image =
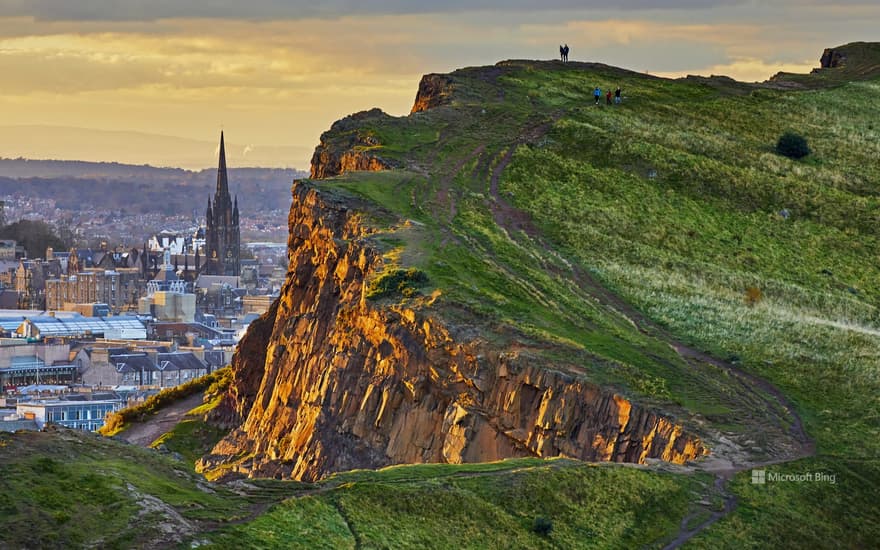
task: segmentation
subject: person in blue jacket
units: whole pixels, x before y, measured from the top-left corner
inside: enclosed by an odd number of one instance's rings
[[[595,105],[599,105],[601,97],[601,89],[597,86],[594,90],[593,94],[595,101]]]

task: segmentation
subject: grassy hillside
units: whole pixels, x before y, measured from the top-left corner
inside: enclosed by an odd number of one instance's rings
[[[475,317],[494,324],[496,344],[530,347],[553,364],[615,388],[638,401],[653,404],[706,434],[712,444],[728,437],[749,448],[752,458],[782,456],[793,416],[711,364],[685,360],[672,351],[662,331],[774,384],[789,398],[815,445],[818,458],[776,466],[781,472],[800,473],[819,467],[838,474],[838,484],[778,483],[769,499],[747,490],[747,470],[731,485],[745,503],[703,535],[702,545],[735,544],[727,535],[736,524],[736,545],[761,544],[769,526],[794,513],[824,526],[816,532],[844,537],[835,543],[823,537],[805,538],[812,544],[859,546],[873,528],[865,518],[880,511],[868,497],[876,485],[880,438],[880,314],[877,223],[880,212],[880,169],[876,162],[880,132],[873,115],[880,93],[877,78],[800,92],[758,87],[747,93],[688,81],[669,81],[598,65],[516,62],[454,72],[454,103],[401,119],[377,117],[363,121],[361,131],[381,143],[370,151],[408,167],[388,173],[355,173],[318,183],[327,192],[357,195],[378,205],[372,220],[391,267],[420,269],[428,276],[431,311],[455,326],[472,324]],[[777,138],[789,129],[806,137],[814,153],[800,162],[781,157],[772,150]],[[603,90],[621,85],[625,99],[620,106],[593,105],[589,92],[598,84]],[[624,314],[603,291],[608,288],[639,310],[646,320]],[[851,520],[838,520],[827,511],[833,502]],[[419,306],[419,296],[383,298]],[[746,518],[768,518],[763,528]]]
[[[64,548],[79,547],[125,548],[190,547],[192,543],[211,548],[245,547],[250,548],[474,548],[616,546],[621,542],[654,546],[671,536],[686,513],[706,513],[720,504],[716,498],[699,505],[692,502],[711,485],[710,475],[682,475],[631,468],[604,467],[560,460],[550,461],[527,459],[475,465],[432,465],[396,467],[376,472],[357,471],[335,476],[315,485],[267,480],[208,484],[194,476],[186,463],[155,452],[93,435],[63,429],[46,433],[0,434],[0,547]],[[534,528],[537,518],[545,518],[551,525],[550,533],[538,534]]]
[[[61,429],[54,432],[24,432],[0,435],[0,548],[73,548],[77,547],[142,548],[168,547],[202,530],[221,523],[249,517],[255,504],[222,486],[209,486],[182,463],[148,450],[105,439],[97,435]]]
[[[250,523],[233,526],[206,537],[211,547],[224,548],[245,541],[253,548],[561,548],[642,546],[655,547],[676,531],[694,496],[712,483],[707,476],[684,476],[626,468],[617,468],[566,462],[523,459],[480,465],[430,465],[394,467],[376,472],[353,472],[336,476],[321,483],[311,494],[288,500]],[[552,529],[547,533],[536,532],[536,521],[547,520]],[[707,509],[719,502],[706,502]]]

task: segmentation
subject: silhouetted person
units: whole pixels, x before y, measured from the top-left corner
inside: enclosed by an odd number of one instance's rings
[[[615,90],[614,95],[614,100],[615,104],[620,104],[621,102],[621,89],[619,85]]]
[[[569,48],[567,44],[565,44],[563,48],[563,60],[564,62],[568,62]]]
[[[597,86],[594,90],[593,94],[596,106],[597,104],[598,106],[600,101],[601,95],[601,89]]]
[[[565,49],[563,45],[561,45],[559,46],[560,58],[562,62],[565,62]]]

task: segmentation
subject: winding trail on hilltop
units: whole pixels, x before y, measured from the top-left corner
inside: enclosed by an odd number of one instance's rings
[[[457,205],[455,196],[451,191],[452,184],[457,174],[463,169],[466,164],[479,157],[485,149],[485,145],[479,145],[467,155],[461,158],[456,165],[452,168],[450,172],[442,177],[436,195],[437,200],[441,205],[448,202],[449,206],[449,214],[448,221],[451,222],[457,214]]]
[[[619,296],[612,292],[584,268],[571,263],[571,274],[580,287],[601,305],[614,311],[630,321],[643,334],[661,340],[671,347],[686,364],[707,363],[736,377],[747,389],[770,405],[775,405],[787,414],[791,421],[789,433],[796,445],[792,448],[783,447],[781,454],[777,459],[759,462],[746,462],[737,464],[731,461],[710,462],[694,468],[716,475],[713,488],[708,491],[721,495],[724,501],[723,510],[711,512],[710,517],[693,528],[688,529],[687,525],[697,512],[683,518],[677,536],[663,548],[669,550],[677,548],[735,510],[738,498],[727,490],[728,481],[738,473],[746,470],[784,463],[815,455],[815,444],[805,431],[802,420],[789,400],[770,382],[744,370],[732,363],[718,358],[678,341],[670,332],[657,324]],[[545,134],[560,115],[556,114],[546,121],[526,129],[518,140],[506,148],[492,171],[490,179],[490,207],[495,223],[512,235],[520,230],[548,251],[552,248],[535,225],[530,214],[514,206],[502,197],[499,191],[499,184],[502,174],[512,160],[517,146],[535,142]]]

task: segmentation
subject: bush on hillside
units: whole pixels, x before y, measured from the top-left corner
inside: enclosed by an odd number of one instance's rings
[[[790,132],[785,132],[779,139],[776,145],[776,152],[781,155],[797,160],[803,158],[811,153],[806,140],[803,136]]]
[[[369,284],[366,297],[369,299],[377,299],[397,294],[407,297],[413,296],[416,292],[417,287],[422,286],[428,282],[428,277],[424,272],[416,268],[410,268],[405,270],[396,268],[387,270]]]
[[[553,524],[551,520],[542,516],[540,516],[535,518],[532,528],[533,532],[541,536],[548,536],[553,528]]]
[[[749,286],[745,291],[744,297],[745,303],[749,306],[753,306],[759,303],[763,298],[763,293],[760,288],[753,286]]]

